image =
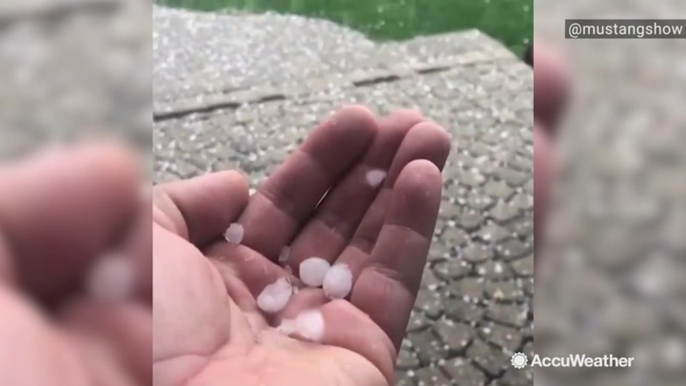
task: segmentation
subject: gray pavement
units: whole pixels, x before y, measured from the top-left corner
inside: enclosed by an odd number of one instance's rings
[[[318,121],[346,103],[363,103],[382,115],[401,107],[421,109],[425,116],[443,125],[451,133],[453,146],[445,171],[445,186],[441,211],[422,285],[398,362],[398,385],[532,385],[532,370],[514,370],[508,361],[512,352],[531,352],[533,340],[532,298],[533,294],[533,164],[532,71],[498,43],[477,31],[418,38],[407,42],[375,44],[358,33],[329,22],[282,15],[220,15],[154,8],[154,178],[157,183],[235,167],[250,175],[253,188],[263,181]]]

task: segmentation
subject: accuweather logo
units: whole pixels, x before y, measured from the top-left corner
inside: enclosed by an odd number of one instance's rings
[[[595,357],[587,356],[584,354],[573,354],[563,357],[544,357],[534,354],[530,364],[531,367],[621,367],[631,367],[635,358],[631,357],[616,357],[612,354]],[[512,355],[511,362],[513,367],[519,369],[526,367],[529,362],[528,357],[520,351]]]
[[[513,355],[511,359],[512,366],[518,369],[524,368],[527,364],[528,363],[528,359],[524,353],[518,352]]]

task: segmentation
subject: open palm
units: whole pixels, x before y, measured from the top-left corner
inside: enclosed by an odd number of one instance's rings
[[[354,106],[344,108],[314,130],[307,139],[250,198],[246,181],[237,172],[222,172],[156,187],[153,225],[154,349],[154,385],[307,385],[386,385],[392,382],[394,364],[421,278],[441,198],[442,179],[440,173],[451,146],[447,134],[437,126],[423,121],[417,113],[402,111],[378,121],[367,109]],[[344,264],[352,274],[352,289],[344,299],[329,300],[321,288],[304,288],[294,292],[283,309],[269,313],[262,312],[256,301],[265,288],[286,277],[295,287],[303,287],[298,279],[300,262],[315,255],[333,264]],[[311,309],[322,326],[312,335],[299,333],[289,336],[274,328],[285,320],[291,320]],[[244,229],[240,244],[224,241],[223,232],[235,221]],[[278,262],[286,246],[290,252],[287,262]]]

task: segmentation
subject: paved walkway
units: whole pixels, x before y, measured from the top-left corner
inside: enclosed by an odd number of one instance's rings
[[[422,38],[400,43],[375,44],[360,34],[329,22],[281,15],[217,15],[154,8],[154,111],[155,181],[162,182],[235,167],[249,174],[255,187],[280,163],[314,124],[344,103],[362,103],[382,114],[401,107],[416,108],[451,131],[454,148],[447,165],[444,198],[428,266],[398,363],[398,385],[486,385],[497,379],[499,385],[531,385],[532,371],[511,369],[509,358],[512,352],[532,352],[532,297],[533,287],[532,218],[533,192],[532,169],[532,71],[494,40],[476,31]]]

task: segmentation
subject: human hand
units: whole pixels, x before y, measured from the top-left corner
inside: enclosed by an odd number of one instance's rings
[[[87,145],[72,149],[60,149],[42,153],[29,161],[0,167],[0,310],[0,385],[39,386],[150,385],[152,381],[151,360],[151,248],[149,203],[140,202],[140,183],[136,158],[128,149],[112,145]],[[102,262],[117,260],[114,276]],[[98,278],[102,278],[119,288],[103,287]]]
[[[361,106],[344,108],[318,127],[261,187],[249,198],[247,182],[236,172],[219,172],[154,188],[153,223],[154,348],[154,385],[280,385],[345,385],[356,386],[389,385],[392,381],[395,361],[420,282],[441,198],[442,181],[441,172],[451,144],[443,128],[423,121],[418,114],[401,110],[377,123],[372,114]],[[300,263],[314,255],[334,264],[345,263],[351,272],[353,285],[345,299],[329,300],[321,288],[302,288],[280,305],[279,296],[264,296],[265,288],[286,277],[295,288],[299,286]],[[229,243],[221,236],[232,223],[240,223],[242,231],[234,235],[241,243]],[[288,261],[280,265],[278,261],[285,245],[291,245]],[[273,327],[290,325],[289,337]],[[256,300],[262,295],[261,306],[274,312],[262,312]],[[306,323],[291,325],[293,318]]]

